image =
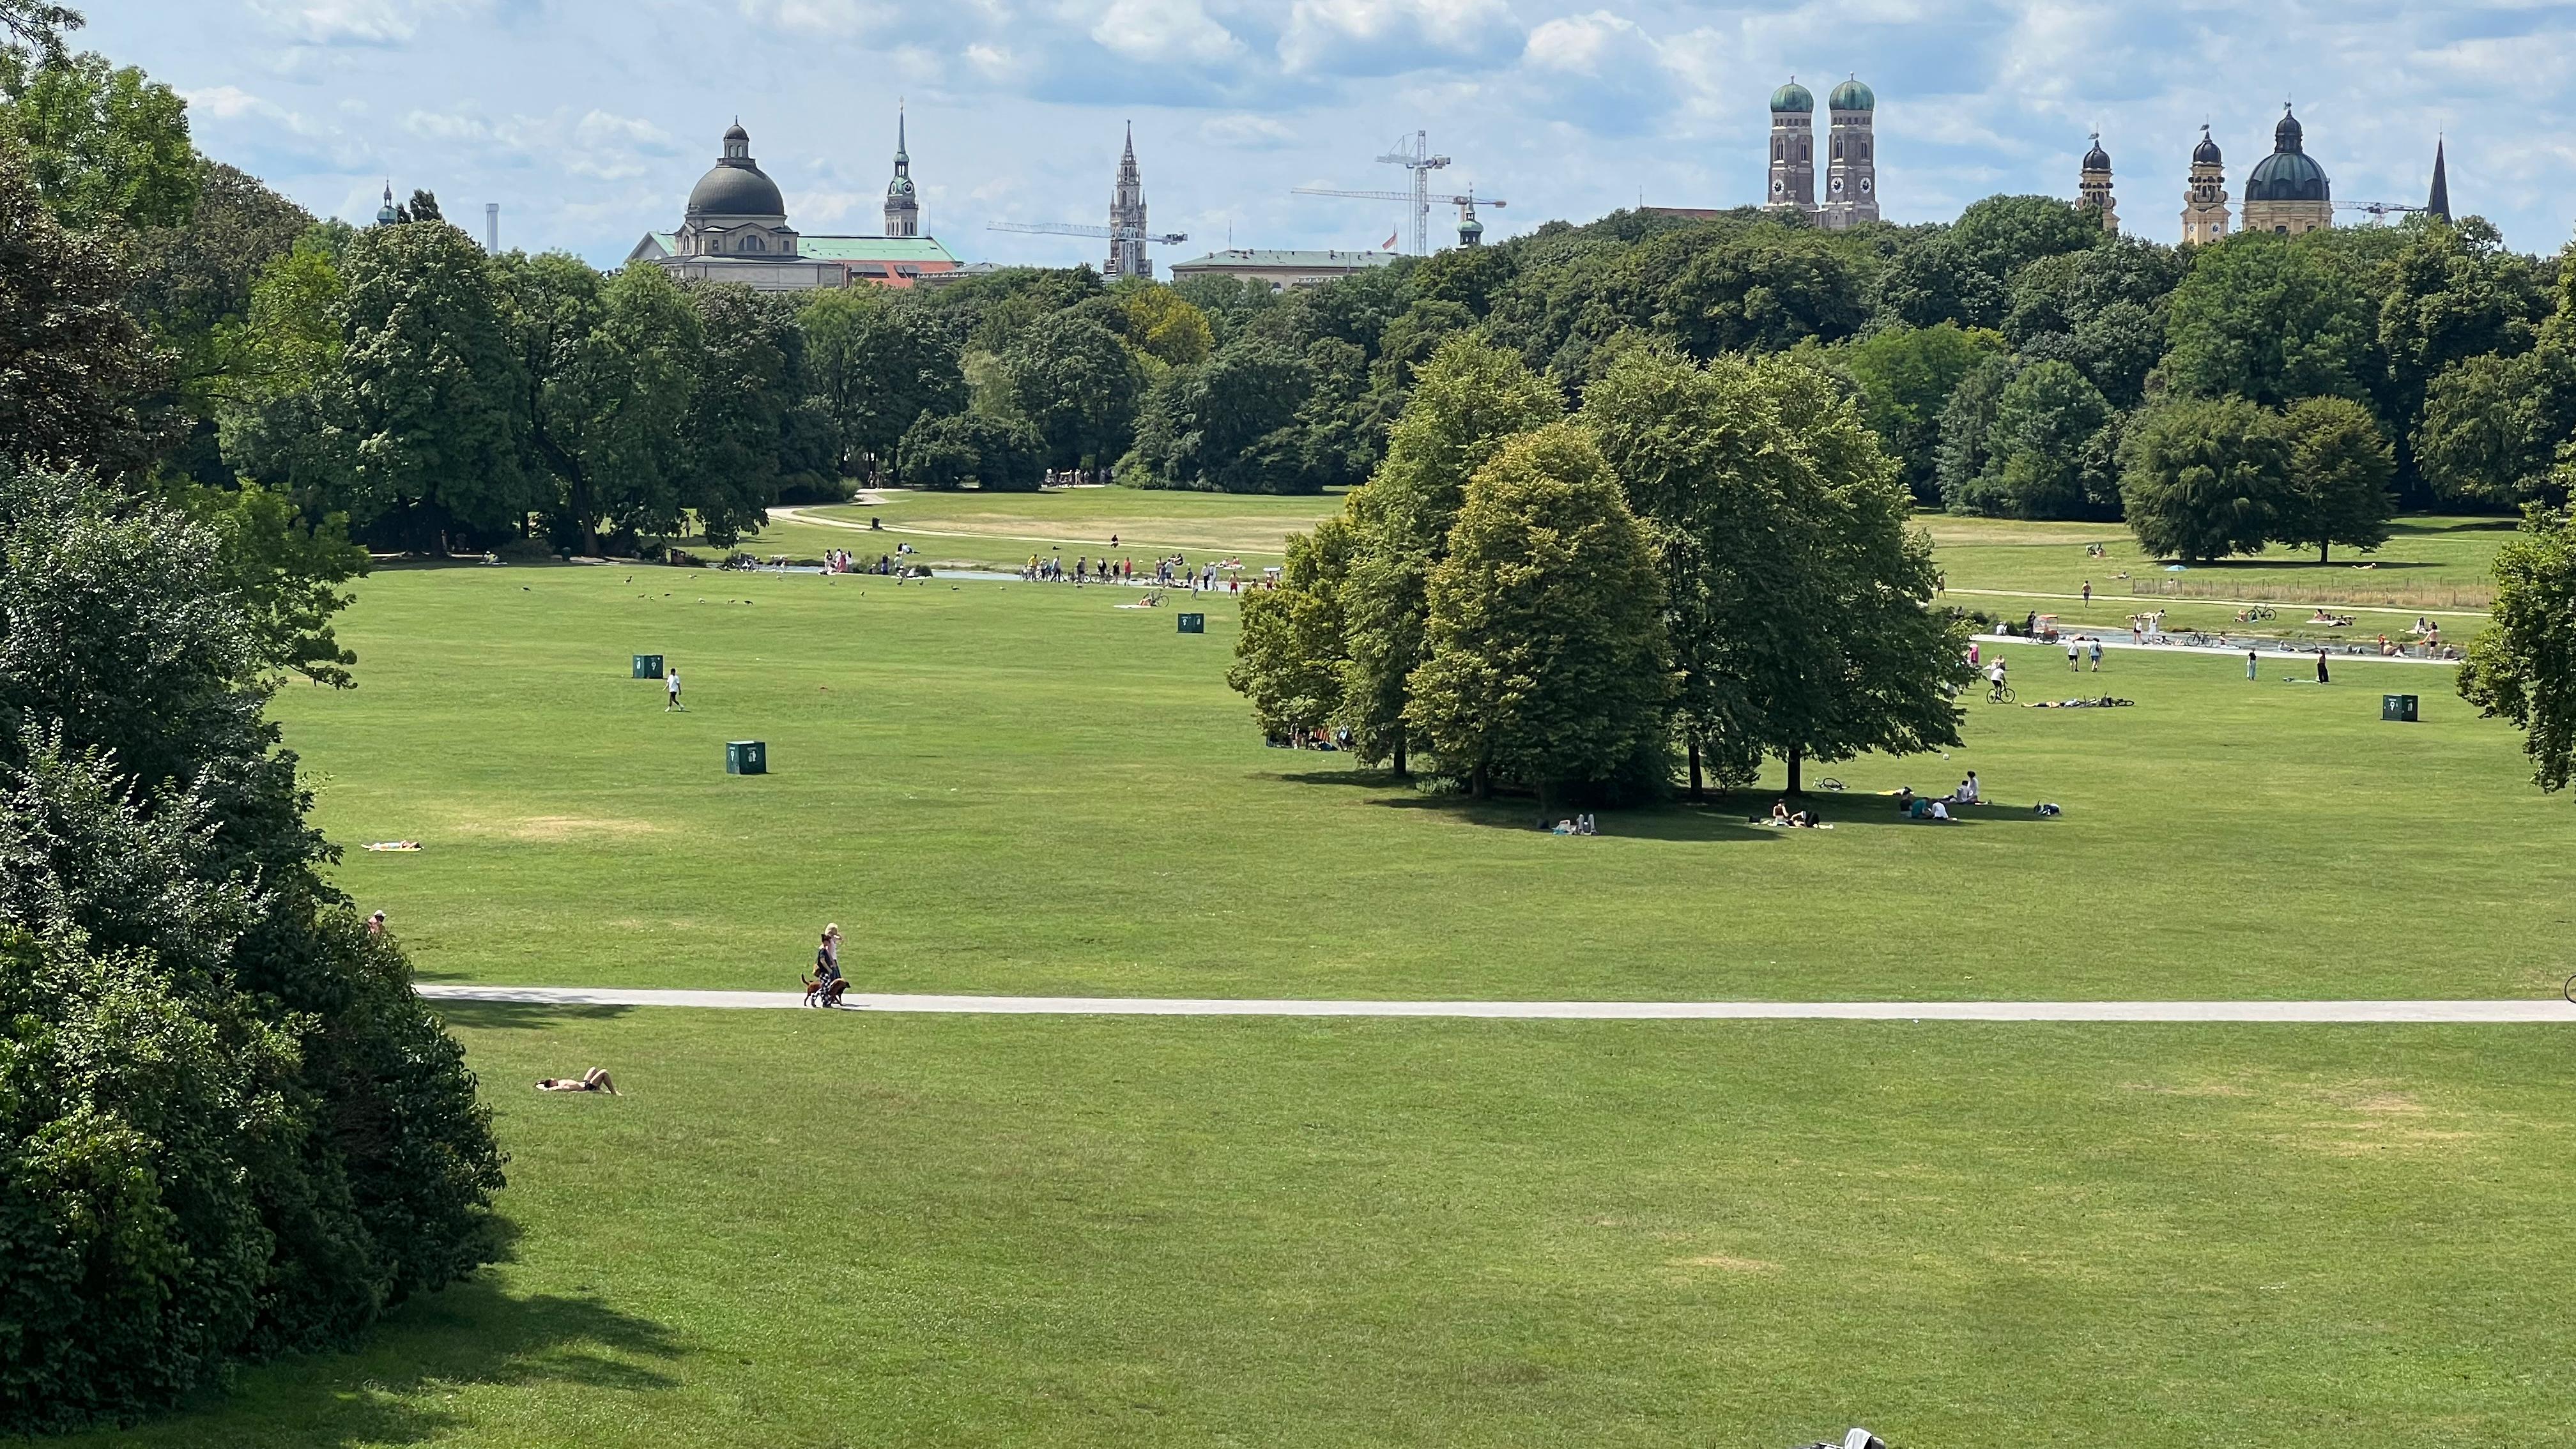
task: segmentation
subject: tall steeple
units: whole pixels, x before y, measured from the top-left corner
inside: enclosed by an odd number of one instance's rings
[[[401,219],[392,197],[389,180],[385,186],[381,205],[375,222],[379,225],[388,225],[396,223]]]
[[[1127,124],[1125,144],[1113,191],[1109,220],[1111,233],[1105,278],[1114,281],[1125,277],[1150,278],[1151,264],[1147,254],[1147,208],[1143,197],[1140,172],[1133,146],[1132,122]]]
[[[898,121],[898,143],[894,158],[894,173],[888,187],[883,210],[885,235],[889,237],[914,237],[919,235],[919,210],[914,182],[910,176],[904,107],[899,98]]]
[[[2426,210],[2446,223],[2453,221],[2447,182],[2446,163],[2443,140],[2437,137],[2437,153]]]
[[[1767,206],[1779,210],[1795,209],[1811,215],[1816,211],[1813,153],[1813,94],[1793,77],[1772,95]]]
[[[2230,220],[2221,149],[2213,140],[2205,123],[2200,141],[2193,150],[2184,210],[2181,214],[2184,242],[2192,244],[2208,244],[2223,240],[2228,233]]]
[[[2097,211],[2105,233],[2117,234],[2119,227],[2113,190],[2112,160],[2103,147],[2098,130],[2091,134],[2091,146],[2080,164],[2079,193],[2082,206]]]

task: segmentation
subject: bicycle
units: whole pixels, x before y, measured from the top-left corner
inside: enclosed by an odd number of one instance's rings
[[[2576,975],[2571,975],[2567,980],[2563,988],[2563,995],[2572,1004],[2576,1004]]]
[[[2007,684],[1999,684],[1990,688],[1985,697],[1988,703],[2011,704],[2017,702],[2017,691]]]

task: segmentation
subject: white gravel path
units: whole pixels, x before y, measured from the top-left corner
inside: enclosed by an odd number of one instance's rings
[[[2066,1001],[1813,1002],[1438,1001],[849,994],[845,1008],[865,1011],[958,1014],[1454,1018],[1534,1020],[1775,1020],[1780,1019],[2035,1022],[2358,1024],[2455,1024],[2576,1023],[2576,1006],[2562,1000]],[[481,985],[423,983],[417,989],[428,1000],[585,1006],[799,1009],[800,993]]]

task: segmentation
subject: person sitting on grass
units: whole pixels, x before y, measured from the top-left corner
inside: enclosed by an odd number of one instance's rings
[[[1917,798],[1909,786],[1902,786],[1896,794],[1896,805],[1900,815],[1911,813]]]
[[[535,1084],[537,1090],[548,1092],[604,1092],[610,1095],[620,1095],[604,1068],[592,1067],[578,1080],[550,1078],[539,1079]]]
[[[1975,771],[1970,771],[1957,788],[1952,798],[1952,803],[1961,804],[1982,804],[1980,787]]]
[[[1784,799],[1776,800],[1771,810],[1769,819],[1771,824],[1785,826],[1794,823],[1794,817]]]

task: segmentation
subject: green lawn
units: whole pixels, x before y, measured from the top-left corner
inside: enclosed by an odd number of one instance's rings
[[[1900,1445],[2404,1447],[2554,1441],[2576,1427],[2564,1206],[2576,1193],[2576,1084],[2550,1028],[1009,1018],[452,1006],[509,1151],[515,1260],[402,1312],[364,1349],[245,1372],[232,1398],[146,1429],[72,1442],[197,1448],[958,1445],[1794,1445],[1864,1421]],[[420,854],[349,853],[340,880],[391,920],[428,979],[790,988],[822,920],[841,921],[865,989],[1526,997],[2533,996],[2561,978],[2576,809],[2535,795],[2509,732],[2470,717],[2436,667],[2340,664],[2333,687],[2245,680],[2231,658],[2120,653],[2066,690],[2117,691],[2136,708],[2085,712],[1977,707],[1957,758],[1835,764],[1834,831],[1780,835],[1741,823],[1766,797],[1606,816],[1599,840],[1538,834],[1523,803],[1473,806],[1260,744],[1222,681],[1235,615],[1218,599],[1199,638],[1114,591],[582,567],[394,569],[367,581],[343,631],[362,656],[358,691],[288,690],[276,704],[336,840],[420,838]],[[1957,828],[1902,825],[1864,790],[1944,786],[1971,767],[2009,804],[2063,802],[2058,821],[2001,808]],[[640,650],[681,664],[694,709],[674,716],[625,665]],[[624,1098],[538,1096],[526,1083],[600,1064]],[[724,740],[766,738],[777,774],[725,777]],[[2025,698],[2055,693],[2054,654],[2013,654]],[[2383,688],[2420,693],[2422,725],[2379,723]]]
[[[2086,581],[2115,608],[2104,612],[2114,623],[2136,609],[2172,607],[2178,620],[2194,599],[2358,606],[2409,613],[2424,609],[2484,611],[2491,599],[2490,571],[2495,552],[2514,530],[2514,520],[2489,517],[2410,516],[2396,522],[2390,541],[2368,555],[2335,549],[2332,563],[2318,564],[2313,551],[2275,546],[2258,555],[2190,566],[2178,573],[2145,556],[2122,524],[2030,523],[1924,515],[1917,520],[1930,532],[1950,588],[2037,596],[2078,594]],[[2411,620],[2379,616],[2369,632],[2394,628]],[[2105,546],[2107,558],[2090,558],[2084,549],[2095,542]],[[2284,608],[2284,616],[2304,617],[2308,608]],[[2206,610],[2223,620],[2233,609]],[[1968,597],[1952,601],[1976,608]]]
[[[828,548],[846,548],[872,557],[903,541],[933,564],[1020,569],[1030,557],[1059,553],[1069,565],[1077,557],[1123,556],[1139,562],[1178,551],[1193,562],[1231,556],[1255,567],[1280,561],[1288,535],[1308,530],[1343,506],[1340,495],[1276,497],[1085,487],[1020,494],[945,493],[885,490],[879,502],[800,509],[802,515],[865,526],[872,518],[884,527],[863,537],[847,529],[789,518],[774,523],[740,547],[763,557],[779,553],[815,558]]]
[[[2327,689],[2243,676],[2229,657],[2110,655],[2107,675],[2071,680],[2045,648],[2015,653],[2023,696],[2113,690],[2138,707],[2085,713],[1976,706],[1957,756],[1819,766],[1855,792],[1823,804],[1837,830],[1787,836],[1743,824],[1769,797],[1605,816],[1606,838],[1570,841],[1533,831],[1530,804],[1431,797],[1353,768],[1347,756],[1266,749],[1224,683],[1236,605],[1209,601],[1206,636],[1177,635],[1173,613],[1116,608],[1132,593],[1060,586],[741,576],[650,567],[396,570],[367,581],[343,631],[362,657],[356,691],[288,690],[277,709],[319,776],[319,819],[337,841],[421,839],[420,854],[349,853],[339,878],[368,907],[383,906],[431,980],[789,988],[825,920],[843,924],[863,987],[902,990],[1591,998],[2495,996],[2544,992],[2562,976],[2576,810],[2532,791],[2512,733],[2472,717],[2439,667],[2352,662]],[[1947,789],[1969,768],[2006,805],[1955,829],[1905,824],[1858,792]],[[684,670],[691,712],[665,714],[658,684],[626,677],[632,652],[662,652]],[[773,775],[725,776],[724,741],[766,739]],[[2380,692],[2423,695],[2423,724],[2381,724]],[[2040,798],[2065,806],[2053,822],[2027,813]]]
[[[250,1372],[233,1402],[113,1442],[192,1449],[367,1445],[1738,1445],[1783,1449],[1864,1421],[1901,1446],[2460,1446],[2560,1440],[2576,1423],[2563,1311],[2576,1279],[2564,1232],[2576,1109],[2565,1046],[2550,1029],[1016,1020],[458,1007],[453,1014],[502,1113],[519,1261],[406,1311],[369,1350]],[[625,1098],[539,1098],[525,1081],[602,1062]]]

